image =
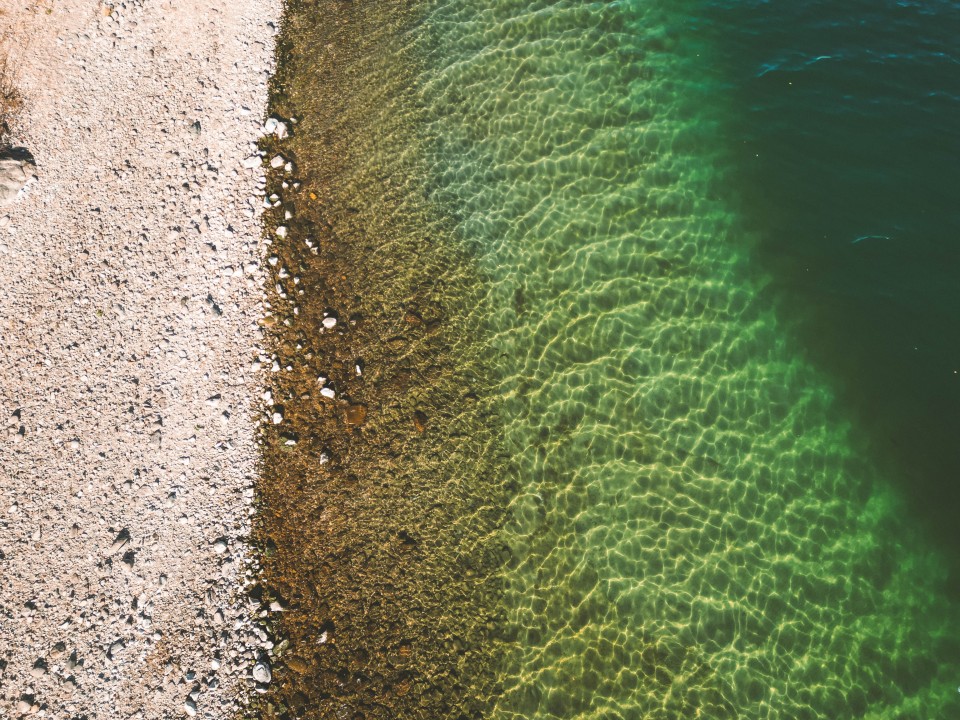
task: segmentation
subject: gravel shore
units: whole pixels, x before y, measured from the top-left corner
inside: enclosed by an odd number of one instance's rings
[[[108,5],[87,0],[22,1],[0,13],[0,31],[7,32],[25,108],[12,137],[35,157],[37,177],[12,204],[0,208],[0,562],[0,718],[29,715],[58,718],[167,718],[190,715],[231,717],[270,672],[254,665],[271,646],[242,590],[252,571],[244,539],[249,530],[257,452],[255,434],[261,285],[260,213],[264,170],[258,155],[280,0],[129,0]]]

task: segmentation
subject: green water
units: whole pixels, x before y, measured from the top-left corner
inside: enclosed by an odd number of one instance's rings
[[[960,667],[956,608],[944,589],[948,568],[905,517],[889,477],[860,446],[828,382],[779,320],[765,291],[769,281],[752,263],[752,245],[730,203],[718,128],[725,109],[708,70],[711,48],[683,27],[685,2],[636,1],[607,3],[478,0],[432,4],[421,28],[427,67],[419,82],[430,166],[430,200],[455,220],[456,234],[489,279],[488,359],[503,398],[503,437],[521,488],[509,508],[505,538],[514,558],[502,581],[509,641],[492,718],[956,718]]]
[[[901,496],[905,478],[880,458],[820,361],[783,310],[771,240],[743,229],[762,227],[739,188],[728,135],[739,110],[721,69],[721,32],[700,32],[703,4],[692,0],[609,2],[296,0],[287,7],[271,111],[298,120],[289,139],[264,143],[296,164],[296,177],[270,175],[268,229],[284,223],[290,233],[272,244],[269,346],[284,369],[269,380],[284,423],[264,427],[257,540],[263,551],[260,597],[282,599],[287,610],[271,615],[276,676],[260,708],[263,718],[411,718],[465,720],[954,718],[960,716],[960,618],[948,562]],[[320,394],[319,375],[331,381],[336,398]],[[339,319],[333,332],[322,323],[331,312]]]

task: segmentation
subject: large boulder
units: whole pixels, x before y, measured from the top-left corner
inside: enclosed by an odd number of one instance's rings
[[[20,191],[35,175],[35,166],[31,157],[27,153],[12,151],[0,153],[0,206],[7,205],[13,202],[17,197]]]

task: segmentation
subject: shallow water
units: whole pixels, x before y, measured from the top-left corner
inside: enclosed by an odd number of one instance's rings
[[[742,128],[734,85],[739,56],[723,43],[727,5],[686,2],[546,2],[478,0],[413,4],[394,14],[371,2],[302,4],[295,12],[306,24],[288,26],[287,94],[274,104],[278,111],[306,116],[293,144],[306,186],[321,202],[296,201],[291,250],[308,235],[322,237],[320,254],[282,257],[305,268],[308,319],[328,307],[360,320],[347,336],[304,341],[337,357],[338,384],[369,409],[369,426],[346,429],[310,397],[302,402],[302,435],[315,443],[287,463],[279,448],[267,452],[269,519],[286,530],[266,582],[308,599],[282,619],[298,668],[278,675],[283,702],[318,717],[665,718],[941,718],[957,714],[960,671],[957,606],[949,592],[951,561],[904,500],[899,465],[885,462],[837,372],[806,339],[818,315],[797,311],[770,251],[769,227],[749,206],[757,196],[730,141]],[[348,378],[354,355],[374,356],[383,373],[367,381]],[[325,621],[344,634],[334,648],[309,647]],[[411,421],[419,410],[443,420],[440,434]],[[285,391],[292,402],[318,368],[312,366]],[[324,442],[336,450],[332,469],[316,466]],[[310,336],[318,326],[293,318],[292,329]],[[297,333],[279,328],[276,342],[292,346]]]

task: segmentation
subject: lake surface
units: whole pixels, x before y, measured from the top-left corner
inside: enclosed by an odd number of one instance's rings
[[[320,534],[290,557],[283,576],[308,576],[331,597],[288,614],[286,628],[303,647],[317,627],[351,628],[340,648],[280,679],[285,702],[317,717],[584,718],[951,718],[960,713],[960,597],[957,570],[960,449],[960,205],[956,201],[960,144],[960,8],[948,2],[536,2],[513,0],[446,0],[386,10],[372,3],[302,3],[286,32],[288,91],[274,108],[304,117],[293,145],[308,188],[322,187],[320,207],[297,201],[290,247],[318,233],[326,259],[305,272],[318,304],[364,320],[340,339],[376,356],[384,381],[348,379],[354,349],[343,354],[338,390],[370,414],[332,465],[312,478],[310,455],[301,455],[295,493],[309,481],[342,539],[356,525],[355,545],[381,549],[400,538],[397,553],[324,575],[345,557]],[[362,624],[372,594],[386,592],[389,621]],[[341,428],[331,420],[303,430],[329,446]],[[439,329],[432,344],[415,339],[425,320]],[[377,580],[399,561],[406,582]],[[389,379],[415,372],[420,390]],[[294,318],[294,332],[321,332]]]

